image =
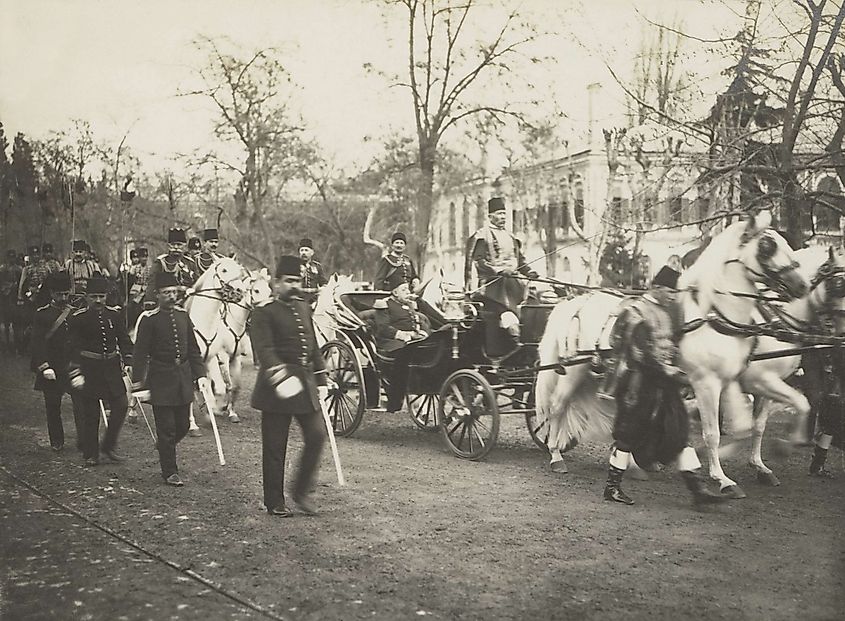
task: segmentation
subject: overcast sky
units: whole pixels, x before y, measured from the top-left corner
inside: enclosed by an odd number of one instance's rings
[[[0,116],[9,137],[20,131],[38,139],[67,126],[74,117],[90,121],[98,138],[117,139],[128,131],[128,143],[147,163],[160,164],[175,152],[188,152],[209,142],[209,115],[205,101],[175,96],[203,60],[191,44],[199,36],[226,37],[248,50],[274,45],[284,51],[288,69],[301,89],[296,96],[309,126],[324,147],[344,165],[367,158],[389,131],[412,126],[411,108],[404,90],[389,87],[384,79],[363,70],[365,62],[388,69],[402,67],[405,52],[401,49],[402,15],[397,9],[388,10],[376,0],[0,0]],[[604,59],[628,72],[641,28],[638,12],[669,22],[678,14],[696,34],[707,36],[738,24],[737,17],[722,2],[691,0],[528,0],[512,4],[556,34],[547,39],[545,52],[558,59],[553,75],[537,77],[548,81],[575,125],[586,121],[585,87],[596,79],[605,83],[610,108],[622,101],[602,64]],[[743,2],[727,0],[741,11]]]

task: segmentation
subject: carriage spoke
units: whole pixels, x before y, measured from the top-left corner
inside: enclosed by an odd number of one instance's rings
[[[479,432],[475,425],[473,425],[472,430],[476,436],[482,447],[483,449],[486,445],[482,436]],[[489,433],[489,431],[485,426],[485,430]],[[479,423],[480,426],[484,427],[484,426]]]

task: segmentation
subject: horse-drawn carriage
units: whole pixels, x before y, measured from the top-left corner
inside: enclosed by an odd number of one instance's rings
[[[462,291],[449,300],[458,313],[429,315],[434,330],[428,338],[410,345],[407,407],[411,418],[418,427],[428,430],[439,430],[447,445],[458,457],[475,460],[484,457],[496,443],[502,414],[523,415],[534,438],[533,388],[538,357],[537,347],[553,303],[535,303],[522,305],[522,344],[506,355],[495,357],[488,356],[485,340],[484,312],[480,302],[464,302]],[[330,385],[328,407],[337,436],[350,436],[359,427],[367,408],[378,408],[382,390],[389,381],[390,367],[396,360],[380,353],[375,344],[374,303],[389,294],[381,291],[334,291],[328,315],[333,319],[334,336],[322,346]]]

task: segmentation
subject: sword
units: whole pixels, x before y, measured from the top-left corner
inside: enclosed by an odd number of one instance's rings
[[[339,485],[341,486],[345,486],[345,479],[343,474],[340,460],[330,416],[327,407],[326,402],[320,399],[321,412],[326,426],[335,467]]]
[[[217,426],[213,410],[214,400],[210,387],[204,383],[204,387],[200,389],[204,399],[211,423],[216,444],[219,462],[221,466],[225,466],[226,464],[225,458],[223,452],[222,445]]]

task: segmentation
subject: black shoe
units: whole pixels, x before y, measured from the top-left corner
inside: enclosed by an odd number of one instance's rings
[[[184,486],[184,483],[179,476],[178,473],[173,473],[165,479],[165,483],[169,485],[179,487]]]
[[[267,511],[270,515],[285,518],[293,516],[293,511],[285,505],[280,505],[272,508],[268,507]]]
[[[627,505],[634,505],[634,500],[627,496],[621,488],[617,486],[607,485],[604,491],[604,500],[608,501],[612,501]]]
[[[293,501],[297,509],[305,515],[314,516],[318,514],[317,508],[312,499],[308,496],[304,495],[305,496],[294,497]]]
[[[829,471],[823,467],[819,467],[818,469],[810,469],[809,474],[810,476],[818,478],[830,479],[834,479],[835,477],[832,472]]]
[[[110,462],[115,463],[121,463],[127,460],[124,456],[120,455],[113,450],[101,449],[101,454],[105,456]]]
[[[699,470],[693,471],[681,471],[681,476],[683,477],[685,484],[693,496],[693,503],[695,506],[709,504],[719,504],[729,499],[720,493],[714,492],[707,488],[706,484],[706,480]]]

